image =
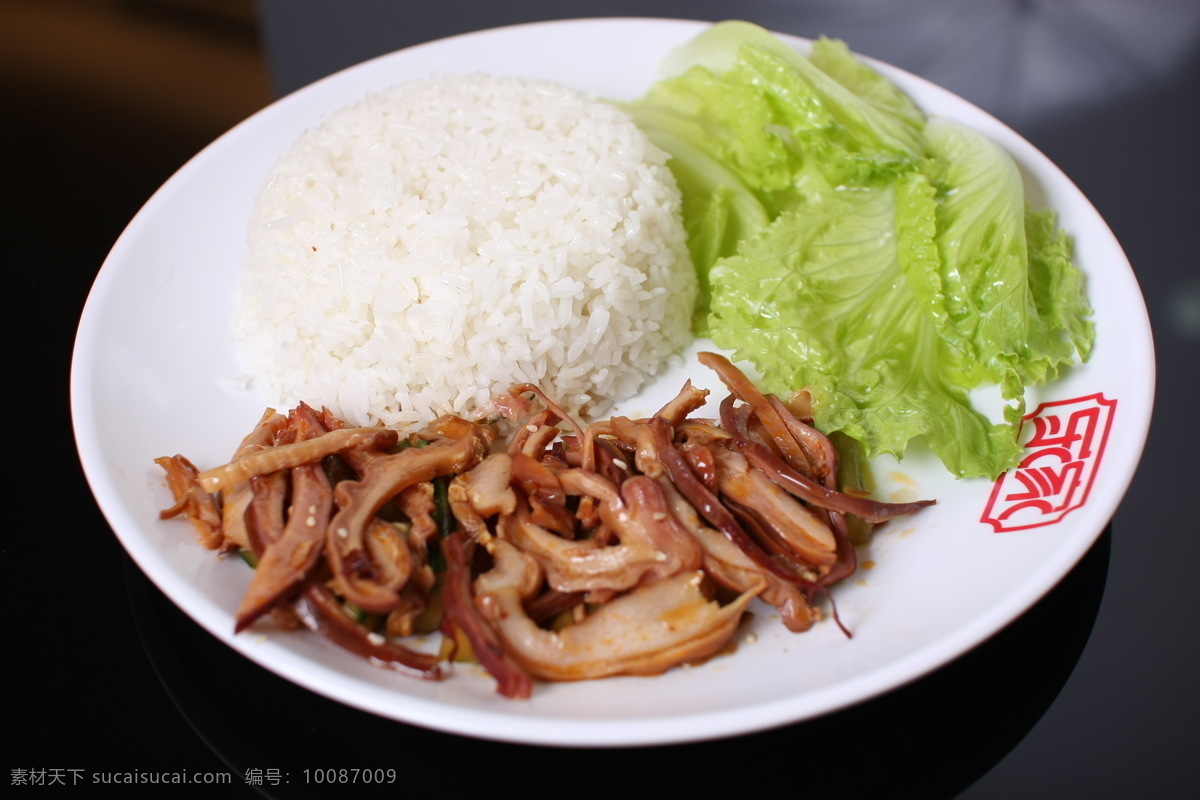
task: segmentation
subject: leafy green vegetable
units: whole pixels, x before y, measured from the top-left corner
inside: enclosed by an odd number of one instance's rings
[[[1064,238],[1055,236],[1033,242],[1047,252],[1030,251],[1025,223],[1026,213],[1020,176],[1009,156],[979,133],[943,120],[932,120],[925,130],[934,161],[928,167],[940,185],[936,237],[941,262],[941,276],[953,330],[947,334],[964,337],[971,343],[967,365],[981,370],[990,380],[999,381],[1012,369],[1024,383],[1044,383],[1056,377],[1061,366],[1072,363],[1076,346],[1059,331],[1068,324],[1061,310],[1088,308],[1081,292],[1074,299],[1053,290],[1052,283],[1069,274],[1079,276],[1069,263],[1069,247]],[[1079,329],[1081,349],[1088,347],[1088,336]],[[1034,255],[1042,269],[1030,270],[1030,255]],[[1077,278],[1068,282],[1077,289],[1082,282]],[[1034,275],[1041,284],[1034,292]]]
[[[809,387],[819,428],[841,432],[864,444],[867,455],[903,454],[910,440],[920,436],[959,477],[996,476],[1019,458],[1014,426],[1023,411],[1024,386],[1053,380],[1078,354],[1086,359],[1094,337],[1081,274],[1071,263],[1071,241],[1056,227],[1053,213],[1027,211],[1019,172],[1006,152],[979,134],[947,120],[930,120],[895,86],[853,56],[843,43],[822,38],[807,59],[756,25],[731,21],[715,25],[676,53],[673,72],[629,108],[645,132],[668,152],[683,193],[690,252],[703,284],[697,331],[756,366],[767,389],[782,394]],[[985,383],[998,383],[1009,405],[1004,423],[994,423],[972,408],[967,392]]]

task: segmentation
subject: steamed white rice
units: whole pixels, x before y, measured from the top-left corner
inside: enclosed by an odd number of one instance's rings
[[[651,145],[623,112],[604,102],[550,82],[476,75],[444,77],[405,83],[329,115],[280,158],[258,199],[249,228],[248,251],[235,305],[235,343],[239,358],[269,402],[284,408],[299,401],[328,406],[352,424],[421,424],[447,412],[470,416],[489,413],[489,400],[516,382],[534,382],[565,406],[584,415],[603,413],[612,402],[631,396],[688,341],[697,281],[686,253],[679,194],[661,151]]]

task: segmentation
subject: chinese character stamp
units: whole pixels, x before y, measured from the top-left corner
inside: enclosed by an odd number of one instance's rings
[[[1073,399],[1043,403],[1024,419],[1021,434],[1029,436],[1021,462],[995,482],[981,521],[992,525],[996,532],[1020,530],[1057,523],[1071,511],[1085,504],[1102,458],[1117,404],[1116,400],[1094,394]]]

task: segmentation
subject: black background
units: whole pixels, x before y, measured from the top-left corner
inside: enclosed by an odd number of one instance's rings
[[[0,58],[3,97],[5,321],[11,355],[5,407],[12,506],[19,512],[0,540],[4,563],[9,701],[5,717],[17,743],[5,748],[10,783],[17,769],[108,771],[281,769],[292,783],[262,790],[273,796],[317,796],[299,782],[303,767],[388,767],[415,776],[393,791],[493,791],[508,784],[519,792],[769,790],[854,797],[900,792],[927,798],[1192,796],[1199,745],[1195,579],[1197,443],[1194,408],[1200,317],[1197,244],[1200,225],[1200,15],[1193,0],[974,3],[915,0],[828,2],[580,2],[568,14],[559,3],[446,2],[418,7],[385,1],[264,0],[248,15],[189,14],[186,3],[114,3],[136,18],[172,26],[183,36],[219,38],[262,59],[263,71],[237,80],[265,82],[276,96],[364,58],[446,35],[521,21],[573,16],[739,17],[802,36],[838,35],[856,50],[928,77],[997,114],[1055,161],[1095,204],[1123,245],[1142,286],[1155,330],[1160,378],[1154,419],[1143,464],[1108,532],[1060,586],[1009,629],[965,657],[911,686],[836,714],[776,731],[689,746],[597,751],[527,748],[430,733],[347,709],[287,684],[241,658],[195,627],[132,566],[96,508],[75,458],[68,405],[68,374],[75,326],[94,275],[121,229],[158,185],[199,148],[245,115],[239,110],[207,113],[197,100],[187,121],[95,97]],[[153,54],[133,54],[137,77],[160,70]],[[177,786],[148,796],[213,796],[214,791]],[[80,77],[95,67],[80,59],[61,69]],[[25,794],[67,793],[66,787],[15,787]],[[237,781],[222,796],[253,796],[256,792]]]

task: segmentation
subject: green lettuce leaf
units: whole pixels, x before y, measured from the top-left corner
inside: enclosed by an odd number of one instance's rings
[[[697,311],[698,333],[707,333],[708,270],[717,259],[735,253],[739,241],[755,236],[772,218],[797,205],[806,195],[826,193],[841,184],[887,183],[897,174],[914,169],[924,154],[920,131],[925,121],[919,110],[900,92],[852,56],[843,43],[825,39],[816,44],[814,57],[852,86],[847,87],[761,28],[742,22],[726,22],[711,27],[675,54],[677,73],[654,84],[643,97],[626,106],[648,138],[673,156],[672,167],[683,193],[683,218],[689,234],[689,250],[702,287]]]
[[[756,365],[766,390],[785,395],[807,386],[813,397],[816,426],[827,432],[840,431],[864,444],[868,458],[884,453],[901,457],[911,439],[921,436],[955,476],[991,475],[996,462],[1011,463],[1021,452],[1009,426],[993,424],[972,408],[965,390],[942,367],[948,347],[906,276],[899,252],[921,248],[896,228],[896,191],[890,187],[847,192],[811,200],[800,210],[783,213],[758,237],[745,243],[737,255],[719,261],[712,269],[713,294],[711,324],[713,343]]]
[[[758,26],[730,21],[713,26],[674,54],[665,77],[628,108],[648,136],[668,152],[683,193],[689,248],[702,285],[696,331],[755,366],[768,391],[785,394],[809,387],[818,428],[860,441],[867,455],[903,455],[910,441],[921,437],[956,477],[995,476],[1014,464],[1021,453],[1015,437],[1027,385],[1045,383],[1090,351],[1094,336],[1082,275],[1071,262],[1071,240],[1058,229],[1053,213],[1027,210],[1020,173],[1006,152],[980,134],[947,120],[929,120],[901,90],[858,59],[840,41],[820,39],[804,57]],[[967,393],[983,384],[996,384],[1008,404],[1002,422],[993,422],[973,408]]]
[[[1053,330],[1066,334],[1082,360],[1087,360],[1095,340],[1095,329],[1092,319],[1092,308],[1087,298],[1083,273],[1072,262],[1073,243],[1070,237],[1057,227],[1056,214],[1051,210],[1034,211],[1026,209],[1025,227],[1028,250],[1029,285],[1037,312]]]
[[[1023,185],[1016,166],[1006,152],[979,133],[950,121],[932,120],[925,130],[932,158],[930,169],[939,185],[937,235],[944,295],[949,309],[950,335],[965,337],[972,345],[966,355],[964,383],[971,386],[987,380],[1000,382],[1012,371],[1024,383],[1043,384],[1057,377],[1060,369],[1074,361],[1075,348],[1071,340],[1061,335],[1067,317],[1076,318],[1086,309],[1072,303],[1061,309],[1054,308],[1063,296],[1051,288],[1066,267],[1075,276],[1063,239],[1055,238],[1039,247],[1041,270],[1031,271]]]

